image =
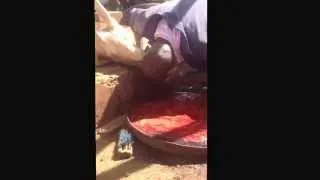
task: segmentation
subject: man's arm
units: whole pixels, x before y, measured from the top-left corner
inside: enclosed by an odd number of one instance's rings
[[[138,66],[146,76],[152,79],[159,80],[164,80],[167,73],[173,66],[173,59],[174,61],[173,51],[171,47],[168,42],[162,39],[157,39],[152,45],[150,49],[148,50],[143,58],[143,60],[138,63]]]

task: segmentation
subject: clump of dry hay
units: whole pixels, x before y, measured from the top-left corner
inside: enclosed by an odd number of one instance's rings
[[[117,75],[108,75],[101,73],[96,72],[95,77],[95,84],[98,85],[102,85],[108,87],[114,87],[119,84],[119,76]]]

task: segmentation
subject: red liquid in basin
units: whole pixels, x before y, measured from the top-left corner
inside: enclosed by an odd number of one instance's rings
[[[181,143],[186,145],[207,146],[207,94],[198,95],[197,97],[192,97],[185,95],[173,96],[163,100],[157,100],[159,101],[145,103],[133,108],[129,117],[132,124],[135,128],[148,136],[152,137],[156,137],[167,141]]]

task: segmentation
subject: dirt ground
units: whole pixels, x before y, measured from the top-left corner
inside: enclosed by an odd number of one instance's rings
[[[100,136],[96,135],[96,180],[167,180],[205,180],[207,176],[207,165],[206,161],[200,160],[193,160],[175,156],[156,150],[136,140],[134,144],[134,154],[131,158],[122,160],[116,159],[114,156],[114,151],[116,143],[117,131],[110,134]]]

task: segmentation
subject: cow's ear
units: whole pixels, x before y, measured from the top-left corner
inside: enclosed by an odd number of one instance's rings
[[[108,27],[108,28],[112,28],[111,29],[120,24],[118,24],[118,23],[110,14],[99,1],[100,0],[95,0],[95,8],[94,6],[96,13],[98,13],[102,20]]]

